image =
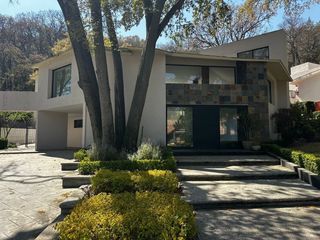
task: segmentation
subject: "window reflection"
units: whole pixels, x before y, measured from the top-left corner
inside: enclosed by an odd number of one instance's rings
[[[192,108],[186,107],[168,107],[167,110],[167,145],[169,146],[180,147],[192,147],[193,145],[192,127],[193,123],[192,112]]]
[[[167,65],[166,68],[166,83],[188,84],[201,84],[202,80],[202,78],[201,67],[191,66],[177,66]]]
[[[60,96],[70,95],[71,91],[71,65],[67,65],[58,69],[53,70],[52,87],[52,98]]]
[[[238,141],[238,116],[237,109],[235,108],[221,108],[220,111],[220,141],[223,142]]]

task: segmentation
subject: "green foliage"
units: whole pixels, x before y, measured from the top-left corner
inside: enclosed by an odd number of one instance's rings
[[[74,159],[79,160],[79,161],[84,160],[87,156],[88,158],[88,154],[86,149],[81,149],[75,152],[74,153]]]
[[[273,144],[263,144],[262,146],[263,150],[273,153],[281,157],[298,165],[305,168],[310,171],[316,174],[320,175],[320,158],[313,154],[310,154],[299,151],[297,151],[287,148],[283,148],[277,145]]]
[[[61,222],[57,224],[57,229],[60,235],[60,240],[97,239],[116,239],[139,240],[174,240],[194,239],[196,233],[195,220],[192,209],[187,203],[180,199],[180,195],[153,192],[134,193],[108,194],[102,193],[85,200],[76,206],[72,213]]]
[[[94,174],[98,170],[103,169],[116,170],[139,171],[155,170],[153,169],[163,170],[167,170],[176,171],[176,162],[173,157],[165,160],[129,160],[107,161],[90,161],[89,159],[85,159],[80,162],[78,170],[80,174],[88,175],[89,174]]]
[[[178,186],[178,180],[176,175],[170,171],[159,170],[139,171],[132,172],[126,171],[113,171],[105,169],[101,169],[92,179],[92,185],[94,193],[97,194],[102,192],[111,193],[133,192],[138,191],[142,192],[145,191],[152,191],[165,192],[172,193],[177,192]]]
[[[311,102],[307,102],[305,103],[296,103],[292,105],[290,109],[280,109],[277,113],[272,116],[276,120],[277,129],[280,134],[284,144],[288,145],[294,142],[295,140],[304,139],[308,141],[313,141],[316,139],[320,138],[320,119],[317,118],[317,115],[313,114],[313,109],[312,104],[315,104]]]
[[[33,113],[31,112],[0,112],[0,138],[3,131],[4,135],[3,138],[7,139],[9,135],[12,128],[15,124],[23,122],[24,123],[27,125],[29,125],[33,119]]]
[[[8,146],[8,140],[3,138],[0,138],[0,149],[6,149]]]
[[[146,143],[142,143],[138,148],[137,152],[130,156],[129,157],[130,160],[142,160],[146,159],[155,160],[161,160],[169,158],[173,156],[172,151],[169,149],[165,147],[162,147],[157,145],[153,145],[153,144],[149,142],[144,142]]]

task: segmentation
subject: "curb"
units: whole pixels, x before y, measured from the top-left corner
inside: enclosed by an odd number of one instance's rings
[[[86,185],[91,184],[91,179],[92,175],[67,175],[62,177],[62,187],[65,188],[78,188],[83,185]]]
[[[61,163],[61,170],[64,171],[72,171],[77,170],[79,166],[79,162],[74,161],[72,162],[65,162]]]
[[[288,168],[294,171],[298,174],[298,178],[303,181],[311,185],[316,188],[320,189],[320,176],[307,170],[304,168],[300,167],[300,166],[282,158],[270,152],[266,152],[268,155],[280,160],[280,164],[284,167]]]

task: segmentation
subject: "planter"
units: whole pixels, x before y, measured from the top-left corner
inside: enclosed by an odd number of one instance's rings
[[[251,150],[254,143],[252,142],[254,141],[242,141],[242,145],[244,149],[249,150]]]

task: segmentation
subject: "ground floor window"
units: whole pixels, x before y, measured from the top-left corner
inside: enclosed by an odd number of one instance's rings
[[[239,112],[244,108],[239,106],[167,106],[167,145],[173,147],[199,148],[206,149],[213,149],[228,146],[236,146],[241,138],[239,135]]]
[[[237,108],[233,108],[229,107],[227,108],[220,108],[220,141],[223,142],[233,142],[238,141],[238,112]]]
[[[193,119],[192,108],[190,107],[168,107],[167,110],[167,140],[168,146],[179,147],[192,147],[193,145],[193,130],[192,132],[193,124]]]

